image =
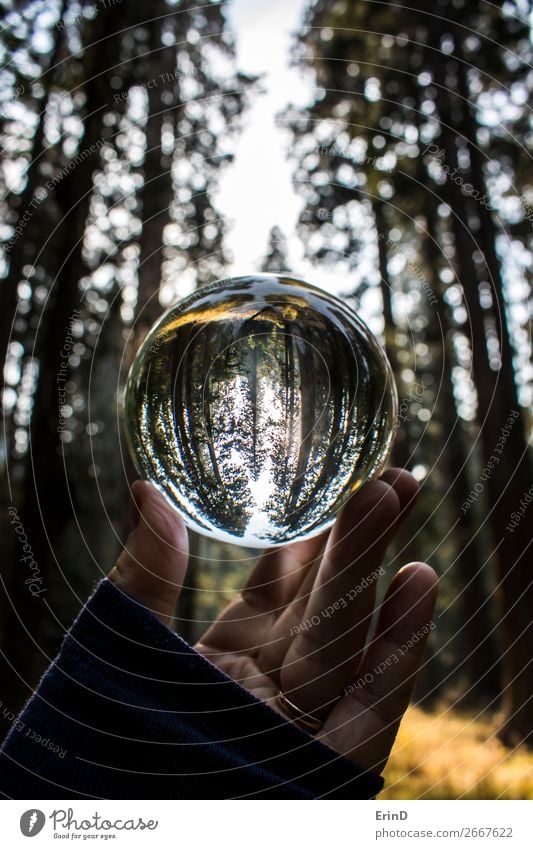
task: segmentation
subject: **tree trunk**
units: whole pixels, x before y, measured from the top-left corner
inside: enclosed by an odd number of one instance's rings
[[[35,230],[36,220],[34,209],[39,209],[36,205],[32,206],[39,183],[39,169],[45,149],[45,122],[50,90],[50,81],[48,81],[45,96],[39,104],[41,108],[33,140],[26,176],[26,183],[22,192],[17,199],[19,214],[18,224],[26,211],[32,214],[24,231],[15,241],[9,256],[9,271],[0,289],[0,389],[4,389],[4,366],[12,333],[12,325],[15,319],[18,301],[17,289],[22,277],[22,268],[29,260],[26,251],[27,236]],[[54,44],[50,58],[49,68],[52,72],[58,62],[63,43],[63,31],[55,27]],[[58,21],[63,19],[68,0],[63,0]],[[9,196],[5,201],[7,206],[10,202]]]
[[[399,391],[402,383],[399,379],[395,340],[396,330],[392,308],[392,285],[388,269],[388,247],[389,229],[386,219],[384,207],[382,201],[374,201],[374,212],[377,234],[378,258],[384,321],[384,347],[395,376]],[[401,425],[397,430],[391,461],[393,465],[403,468],[407,468],[411,459],[411,455],[408,428]]]
[[[485,313],[480,303],[478,289],[479,278],[472,254],[477,248],[465,226],[465,211],[472,208],[455,179],[447,179],[443,193],[451,209],[458,271],[470,320],[473,376],[478,397],[478,412],[485,480],[477,482],[486,492],[490,511],[488,519],[492,536],[499,608],[499,630],[502,643],[502,675],[503,711],[500,738],[510,746],[533,738],[533,712],[530,705],[533,695],[533,584],[527,566],[527,551],[531,543],[529,521],[522,519],[512,533],[507,529],[512,515],[533,479],[525,434],[525,425],[517,397],[501,279],[494,241],[495,233],[489,212],[478,202],[473,210],[482,223],[477,238],[485,256],[492,280],[493,299],[500,307],[500,323],[501,367],[497,372],[490,366],[485,335]],[[441,87],[442,145],[450,172],[460,173],[455,136],[452,130],[452,105],[457,110],[458,104],[447,88],[442,62],[432,58],[435,68],[435,83]],[[478,152],[474,152],[469,180],[482,195],[488,197]],[[476,143],[475,124],[468,102],[460,101],[471,156]],[[432,41],[434,45],[440,43],[438,31]],[[460,44],[461,36],[456,34],[456,44]],[[450,7],[450,16],[457,12]],[[458,69],[459,79],[464,70]]]
[[[65,359],[62,354],[75,310],[80,310],[81,298],[78,282],[86,271],[82,256],[82,243],[91,195],[93,170],[97,164],[92,155],[82,159],[74,170],[65,175],[54,191],[57,203],[64,215],[60,226],[54,235],[50,253],[58,252],[59,266],[36,345],[39,374],[34,396],[30,430],[30,448],[26,464],[24,498],[20,506],[15,504],[38,569],[40,593],[33,596],[24,581],[33,575],[23,563],[17,568],[11,581],[2,587],[9,609],[0,663],[0,677],[9,710],[16,713],[35,687],[42,672],[58,648],[58,623],[54,610],[53,597],[58,592],[64,592],[64,570],[70,567],[61,562],[60,553],[65,529],[76,524],[76,482],[70,480],[62,451],[60,409],[64,402],[58,393],[65,383],[59,380]],[[108,43],[88,51],[91,60],[87,72],[85,129],[79,148],[87,149],[99,140],[101,129],[101,107],[108,96],[105,73],[112,64],[113,47]],[[120,7],[112,7],[105,14],[114,18],[111,22],[103,14],[94,20],[103,28],[99,35],[104,37],[108,25],[120,32]],[[69,598],[72,615],[79,604],[78,599]],[[67,612],[61,626],[70,625]],[[3,720],[3,733],[10,725]]]
[[[143,187],[141,193],[142,215],[142,231],[140,239],[140,249],[138,291],[134,324],[134,344],[135,350],[162,311],[158,296],[160,288],[164,229],[170,222],[170,207],[173,197],[173,189],[171,168],[172,156],[163,154],[162,139],[164,122],[171,114],[168,103],[171,97],[174,110],[178,109],[178,84],[175,77],[176,59],[173,48],[158,49],[161,43],[161,21],[154,18],[150,23],[149,49],[155,52],[156,61],[152,69],[159,72],[153,78],[161,80],[161,84],[147,88],[148,106],[146,129],[146,151],[143,167]]]
[[[428,336],[434,347],[440,346],[443,353],[439,405],[443,434],[447,442],[444,457],[445,476],[448,482],[446,499],[454,525],[454,540],[457,552],[453,572],[457,582],[457,595],[460,599],[461,629],[455,641],[457,645],[456,656],[465,660],[459,662],[455,675],[462,669],[465,679],[461,701],[466,704],[479,703],[479,697],[492,697],[497,693],[499,651],[494,632],[494,620],[491,613],[489,581],[484,573],[484,565],[473,512],[460,510],[470,492],[470,481],[467,472],[468,457],[461,426],[456,409],[451,372],[453,357],[451,349],[451,330],[444,298],[444,288],[437,273],[441,260],[438,247],[435,208],[429,203],[426,208],[427,234],[423,242],[428,280],[442,307],[438,314],[435,309],[429,316]]]

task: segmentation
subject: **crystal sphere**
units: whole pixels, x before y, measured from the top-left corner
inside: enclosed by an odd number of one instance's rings
[[[277,546],[316,535],[332,525],[341,506],[365,481],[379,473],[388,458],[393,438],[396,409],[396,392],[390,367],[382,348],[359,317],[340,300],[300,280],[283,275],[261,274],[225,279],[202,288],[175,304],[157,321],[140,348],[128,377],[125,400],[125,431],[132,458],[140,475],[154,482],[193,530],[217,539],[251,547]]]

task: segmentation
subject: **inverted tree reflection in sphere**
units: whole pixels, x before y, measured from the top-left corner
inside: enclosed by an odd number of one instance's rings
[[[125,418],[127,440],[138,472],[160,488],[191,528],[222,540],[253,547],[278,545],[314,535],[331,525],[340,507],[363,482],[378,473],[387,459],[392,441],[396,405],[393,379],[385,354],[363,322],[338,299],[299,280],[283,275],[258,275],[228,279],[199,290],[167,311],[147,336],[132,366],[126,391]]]

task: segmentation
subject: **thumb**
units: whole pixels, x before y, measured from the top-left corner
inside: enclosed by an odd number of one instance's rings
[[[123,550],[107,578],[148,608],[166,625],[170,623],[186,572],[188,555],[188,537],[183,521],[157,489],[146,481],[138,480],[131,487],[139,514],[138,523],[127,539]]]

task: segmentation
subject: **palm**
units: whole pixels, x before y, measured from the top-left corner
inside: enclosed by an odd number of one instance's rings
[[[404,653],[399,648],[427,626],[433,611],[436,592],[436,575],[424,564],[410,564],[395,575],[382,604],[374,636],[367,644],[368,632],[375,605],[376,576],[388,545],[415,498],[418,488],[410,474],[391,468],[380,480],[364,485],[347,504],[329,535],[266,552],[259,560],[243,592],[208,630],[196,648],[238,683],[279,711],[276,695],[281,690],[299,709],[324,722],[318,738],[367,768],[380,771],[389,754],[401,716],[407,708],[425,639],[419,639]],[[183,522],[174,514],[165,498],[146,482],[136,481],[132,487],[140,518],[109,578],[152,610],[164,624],[170,624],[187,568],[187,534]],[[345,689],[355,679],[366,681],[363,687]]]
[[[400,719],[407,705],[420,658],[421,647],[400,657],[382,676],[371,675],[372,683],[342,697],[345,688],[358,677],[364,678],[430,620],[434,601],[434,573],[426,566],[414,565],[400,572],[392,582],[381,610],[375,638],[366,646],[368,630],[375,603],[376,577],[387,547],[418,489],[411,476],[392,469],[380,481],[367,485],[350,501],[330,534],[263,554],[242,593],[208,630],[196,648],[232,678],[275,709],[279,709],[275,698],[280,689],[300,708],[325,722],[320,738],[368,768],[381,769],[388,756]]]
[[[261,557],[245,589],[208,630],[196,648],[205,655],[229,676],[243,685],[259,699],[272,702],[281,687],[292,637],[291,629],[301,618],[308,600],[307,586],[316,575],[317,565],[315,559],[325,540],[323,536],[304,543],[298,543],[268,552]]]

